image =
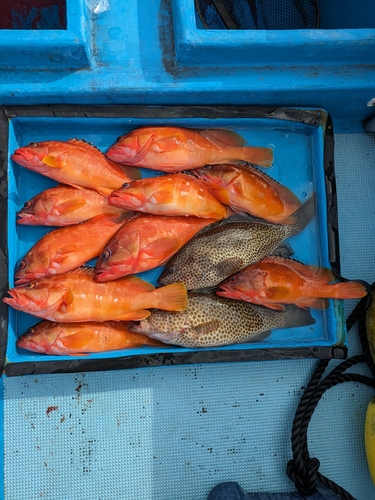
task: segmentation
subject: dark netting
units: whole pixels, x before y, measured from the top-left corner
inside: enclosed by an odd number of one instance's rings
[[[195,0],[196,11],[204,27],[208,29],[221,29],[272,30],[310,29],[317,28],[319,23],[319,12],[317,0]]]

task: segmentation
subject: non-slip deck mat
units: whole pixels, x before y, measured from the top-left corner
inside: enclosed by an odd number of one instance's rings
[[[152,368],[116,372],[33,376],[4,379],[5,500],[144,500],[205,500],[210,489],[220,481],[237,480],[247,491],[293,491],[293,485],[285,474],[286,463],[291,458],[290,435],[293,416],[300,397],[316,364],[313,360],[283,361]],[[347,277],[373,280],[375,275],[374,190],[375,140],[373,136],[344,134],[336,136],[336,167],[338,192],[342,274]],[[321,472],[348,489],[357,500],[375,498],[375,490],[367,472],[363,441],[363,422],[366,406],[372,394],[372,389],[350,383],[330,389],[319,404],[309,428],[309,451],[321,461]],[[358,353],[359,345],[352,330],[349,345],[350,354]],[[347,304],[348,312],[355,302]]]

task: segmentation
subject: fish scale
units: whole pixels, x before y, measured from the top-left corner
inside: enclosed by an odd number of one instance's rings
[[[184,311],[169,313],[165,311],[157,310],[152,312],[151,316],[129,327],[131,331],[144,334],[152,338],[168,343],[186,347],[211,347],[252,341],[267,337],[273,329],[295,327],[312,324],[315,322],[309,312],[290,305],[282,312],[270,310],[263,307],[210,294],[195,292],[188,292],[188,306]]]
[[[215,286],[232,274],[261,259],[272,252],[288,237],[298,233],[304,228],[313,217],[315,209],[315,197],[314,195],[291,216],[296,222],[291,225],[284,225],[274,224],[247,216],[236,214],[203,229],[199,232],[174,255],[159,278],[159,283],[166,284],[177,282],[183,282],[188,290],[196,290]]]

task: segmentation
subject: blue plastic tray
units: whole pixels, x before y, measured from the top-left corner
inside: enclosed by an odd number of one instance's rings
[[[89,141],[104,151],[120,136],[139,126],[168,125],[201,128],[228,128],[240,133],[251,145],[274,147],[274,165],[265,172],[291,189],[304,202],[315,190],[317,197],[317,215],[302,232],[288,240],[295,252],[294,257],[307,264],[316,264],[329,267],[337,254],[337,241],[327,232],[335,229],[327,224],[332,217],[333,165],[325,143],[327,113],[317,110],[264,110],[248,108],[163,108],[137,108],[91,107],[87,109],[67,106],[54,109],[41,107],[19,107],[9,118],[8,159],[15,149],[32,141],[63,140],[75,137]],[[288,358],[295,357],[346,357],[346,334],[341,301],[331,301],[327,311],[310,310],[317,323],[311,326],[274,331],[263,341],[204,349],[189,349],[176,347],[162,348],[146,347],[109,352],[82,357],[38,355],[16,347],[16,339],[40,319],[9,308],[8,333],[5,367],[6,373],[11,375],[34,372],[93,370],[188,362],[192,363],[208,361]],[[8,164],[8,230],[7,234],[9,283],[12,288],[14,272],[19,261],[37,240],[52,228],[19,226],[15,223],[16,213],[27,200],[56,183],[51,180],[17,165],[9,159]],[[155,284],[162,267],[142,274],[143,278]],[[155,172],[143,170],[142,176],[159,175]],[[326,188],[327,181],[329,186],[328,207]],[[328,180],[326,169],[327,164],[330,169]]]

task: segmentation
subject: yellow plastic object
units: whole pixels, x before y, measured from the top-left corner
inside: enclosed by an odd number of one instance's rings
[[[365,422],[365,447],[368,466],[372,481],[375,486],[375,397],[370,400],[367,408]]]

